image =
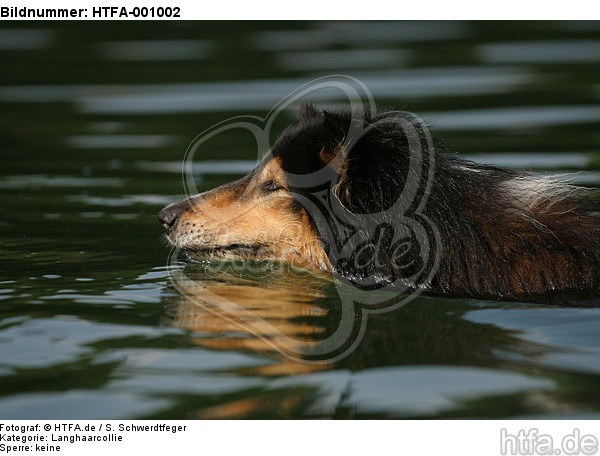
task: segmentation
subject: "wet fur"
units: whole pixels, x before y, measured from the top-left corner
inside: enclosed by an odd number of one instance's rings
[[[409,141],[398,123],[411,122],[418,132],[422,154],[428,154],[432,145],[423,139],[423,126],[404,113],[384,112],[319,111],[310,105],[303,105],[299,122],[285,130],[261,164],[243,179],[163,209],[177,214],[168,234],[171,242],[180,247],[230,257],[281,260],[294,263],[306,268],[349,277],[377,274],[390,283],[404,275],[410,282],[413,270],[394,267],[390,260],[380,267],[381,271],[351,269],[330,253],[338,235],[326,234],[331,226],[326,206],[319,216],[305,209],[303,201],[318,189],[325,189],[328,200],[346,209],[349,214],[370,214],[388,210],[399,197],[408,178],[410,152]],[[474,163],[443,152],[443,146],[435,145],[435,161],[424,161],[424,175],[433,167],[434,176],[423,214],[439,229],[441,253],[439,267],[433,279],[424,283],[408,283],[408,288],[424,288],[429,292],[459,296],[512,299],[525,299],[551,292],[598,292],[600,288],[600,204],[582,189],[550,179]],[[240,242],[221,247],[212,232],[218,224],[207,224],[206,219],[215,216],[214,202],[220,210],[221,224],[235,238],[240,230]],[[270,194],[258,189],[272,178],[284,187]],[[282,227],[287,223],[298,223],[301,228],[292,236],[282,236]],[[376,223],[392,223],[397,214],[387,211]],[[420,260],[416,251],[407,253],[406,265]],[[364,132],[355,138],[349,137],[356,121]],[[252,232],[263,229],[262,238],[252,239]],[[250,215],[249,221],[238,223],[242,213]],[[184,230],[186,224],[202,228]],[[418,216],[419,208],[408,209]]]

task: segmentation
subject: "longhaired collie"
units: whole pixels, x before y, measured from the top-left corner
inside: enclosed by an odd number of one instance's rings
[[[170,205],[160,211],[159,219],[171,244],[199,256],[229,259],[282,261],[368,286],[401,283],[405,289],[418,289],[435,294],[500,299],[525,299],[550,293],[584,292],[594,295],[600,291],[600,202],[584,189],[546,178],[471,162],[444,152],[442,147],[431,141],[424,125],[414,116],[398,111],[340,110],[322,111],[307,103],[300,107],[299,121],[285,130],[253,171],[239,180]],[[422,274],[427,267],[431,274]]]

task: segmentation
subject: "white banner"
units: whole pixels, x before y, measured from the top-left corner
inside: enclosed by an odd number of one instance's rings
[[[0,454],[20,455],[50,453],[59,455],[113,456],[139,454],[147,455],[178,454],[227,454],[258,456],[305,455],[416,455],[459,455],[464,456],[503,455],[595,455],[599,453],[600,428],[597,421],[552,421],[530,420],[486,421],[366,421],[82,421],[0,421]]]
[[[476,19],[491,19],[495,20],[514,19],[591,19],[591,3],[583,0],[575,0],[568,3],[556,2],[542,4],[515,0],[493,3],[468,0],[414,2],[378,2],[358,3],[305,0],[299,3],[284,2],[236,0],[224,2],[179,0],[122,0],[116,3],[103,0],[52,0],[23,2],[9,0],[0,4],[0,20],[199,20],[211,19],[226,20],[316,20],[320,19],[335,20],[369,20]]]

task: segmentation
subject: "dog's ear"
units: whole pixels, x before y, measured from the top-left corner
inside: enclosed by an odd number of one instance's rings
[[[328,111],[323,111],[322,116],[324,136],[323,143],[323,147],[319,154],[321,161],[325,164],[334,165],[337,172],[343,158],[339,153],[344,151],[344,143],[348,134],[351,121],[351,116],[344,112]]]
[[[315,107],[314,105],[309,102],[303,101],[299,107],[299,121],[302,123],[310,121],[311,119],[315,119],[319,117],[320,113]]]
[[[391,206],[400,196],[408,177],[411,149],[407,131],[402,125],[409,120],[388,113],[374,116],[364,112],[362,118],[355,118],[344,142],[343,161],[339,166],[338,179],[336,190],[343,205],[354,212],[366,213],[382,211]]]

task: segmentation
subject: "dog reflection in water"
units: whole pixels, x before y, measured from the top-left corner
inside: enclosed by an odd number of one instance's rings
[[[281,375],[304,374],[330,368],[329,362],[304,363],[285,355],[297,353],[308,343],[318,341],[327,336],[326,317],[330,315],[330,310],[323,304],[326,299],[326,287],[331,286],[330,281],[297,271],[293,274],[271,274],[267,277],[255,278],[197,267],[187,266],[185,274],[174,279],[179,293],[167,306],[163,321],[167,325],[185,329],[194,332],[193,341],[203,347],[216,350],[250,352],[266,356],[274,361],[244,370],[249,375],[273,377]],[[199,418],[227,418],[245,416],[268,407],[273,399],[272,394],[268,398],[258,395],[202,409]],[[285,413],[300,406],[303,395],[286,393],[284,398],[277,399],[278,413]]]
[[[334,299],[327,300],[325,288],[333,286],[329,281],[297,270],[291,273],[269,273],[267,277],[254,278],[211,269],[188,267],[183,274],[173,278],[180,295],[168,307],[165,317],[167,325],[188,329],[197,334],[196,343],[211,349],[250,351],[276,357],[280,362],[257,368],[259,375],[276,375],[280,373],[300,373],[323,368],[326,363],[300,363],[297,359],[300,353],[310,351],[309,345],[327,337],[325,318],[330,316],[330,310],[323,304],[326,300],[330,306]],[[293,269],[284,266],[289,272]]]

